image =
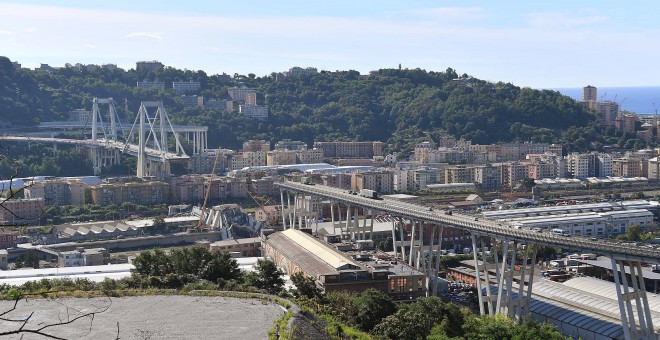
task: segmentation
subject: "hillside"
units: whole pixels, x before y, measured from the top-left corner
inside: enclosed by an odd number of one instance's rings
[[[355,71],[328,72],[290,77],[276,82],[274,75],[262,77],[234,75],[234,83],[222,83],[218,77],[208,75],[202,71],[181,70],[169,67],[153,72],[139,72],[132,70],[68,66],[50,73],[25,69],[15,69],[9,59],[0,56],[0,122],[10,122],[15,126],[33,126],[41,121],[64,120],[72,109],[90,109],[93,97],[112,97],[120,104],[119,113],[131,124],[142,100],[163,100],[173,121],[182,124],[201,124],[210,126],[209,147],[239,148],[244,139],[265,139],[273,142],[283,138],[306,141],[310,146],[314,141],[333,140],[378,140],[386,142],[390,151],[408,151],[419,138],[436,138],[442,134],[471,140],[475,143],[486,143],[518,141],[557,142],[563,130],[573,127],[585,127],[595,119],[572,99],[554,91],[521,88],[508,83],[492,83],[458,74],[451,68],[442,73],[417,69],[383,69],[372,75],[361,75]],[[257,121],[232,113],[195,107],[185,107],[171,88],[171,81],[193,80],[201,82],[204,99],[227,99],[227,88],[241,84],[257,89],[258,104],[269,106],[270,114],[268,121]],[[135,83],[144,79],[164,81],[170,89],[136,88]]]

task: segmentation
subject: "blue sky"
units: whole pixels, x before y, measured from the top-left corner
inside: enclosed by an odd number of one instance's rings
[[[133,68],[137,60],[158,60],[169,66],[216,73],[265,75],[295,66],[313,66],[323,70],[357,70],[363,73],[380,68],[402,67],[441,71],[449,67],[485,80],[511,82],[519,86],[544,87],[580,87],[587,84],[598,86],[660,86],[660,68],[656,67],[660,48],[660,2],[652,1],[632,4],[622,1],[441,1],[340,1],[186,1],[65,1],[28,1],[0,3],[0,54],[31,68],[44,62],[57,67],[69,63],[97,64],[112,63],[124,68]]]

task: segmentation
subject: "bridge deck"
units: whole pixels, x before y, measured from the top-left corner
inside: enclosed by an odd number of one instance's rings
[[[660,250],[649,248],[616,244],[607,242],[593,241],[585,237],[574,236],[569,237],[520,229],[514,229],[505,222],[494,221],[480,216],[478,217],[455,213],[447,215],[442,211],[429,211],[427,207],[403,202],[388,200],[377,200],[349,194],[344,190],[318,185],[308,185],[288,181],[274,184],[279,188],[292,192],[298,192],[321,197],[333,201],[369,209],[384,213],[416,220],[455,227],[488,236],[522,241],[570,249],[587,253],[597,253],[620,259],[639,260],[649,262],[660,262]]]
[[[43,122],[38,125],[38,129],[64,129],[68,130],[73,129],[80,129],[91,130],[91,122],[71,121],[54,121],[52,122]],[[172,127],[174,131],[183,133],[188,132],[208,132],[208,126],[173,125]],[[132,124],[122,124],[117,126],[117,130],[130,131],[132,127]],[[100,132],[102,129],[100,121],[97,126],[97,128]],[[110,125],[108,122],[104,122],[104,125],[108,130]],[[160,125],[155,125],[154,129],[160,129]]]
[[[34,142],[49,143],[66,144],[81,145],[94,148],[95,147],[114,148],[133,155],[137,155],[138,147],[137,145],[128,144],[128,149],[124,150],[124,142],[114,142],[103,139],[98,139],[95,141],[88,139],[81,140],[77,139],[53,138],[38,137],[16,136],[0,136],[0,141],[2,140],[20,142]],[[144,148],[148,158],[153,161],[162,161],[162,155],[165,159],[173,161],[190,159],[188,155],[178,155],[172,152],[168,152],[163,155],[155,149],[149,148]]]

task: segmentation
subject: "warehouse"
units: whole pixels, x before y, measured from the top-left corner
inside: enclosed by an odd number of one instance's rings
[[[317,285],[326,292],[337,291],[361,292],[369,288],[375,288],[398,300],[409,300],[426,295],[426,278],[422,273],[412,268],[394,261],[385,263],[370,256],[366,256],[358,261],[333,248],[329,245],[299,230],[290,229],[280,232],[269,230],[262,231],[262,249],[263,255],[269,257],[280,267],[284,268],[289,275],[299,272],[316,279]]]

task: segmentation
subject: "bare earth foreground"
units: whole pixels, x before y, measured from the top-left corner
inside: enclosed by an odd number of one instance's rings
[[[267,331],[274,326],[273,321],[284,312],[283,308],[275,304],[254,299],[246,299],[219,297],[175,296],[150,296],[111,298],[88,298],[35,299],[23,300],[18,303],[17,309],[1,317],[8,319],[24,319],[34,311],[33,315],[24,329],[36,329],[45,325],[64,322],[82,314],[108,309],[97,314],[90,325],[90,318],[82,318],[71,324],[47,328],[43,332],[67,339],[115,339],[117,335],[117,322],[119,322],[119,339],[267,339]],[[20,328],[21,323],[0,321],[0,332]],[[1,301],[0,306],[0,313],[12,308],[14,301]],[[43,339],[43,337],[33,334],[25,334],[22,339]],[[21,335],[15,335],[14,339],[20,339]]]

